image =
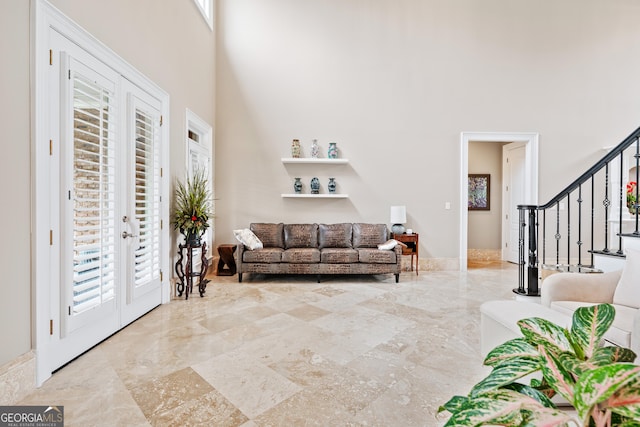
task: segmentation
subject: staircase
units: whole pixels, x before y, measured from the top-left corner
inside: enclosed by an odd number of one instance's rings
[[[519,264],[518,287],[514,291],[518,295],[536,296],[540,294],[540,273],[542,269],[571,272],[586,273],[609,271],[621,269],[625,261],[625,248],[640,248],[639,213],[639,187],[629,183],[638,183],[640,176],[640,128],[638,128],[577,179],[544,205],[519,205]],[[627,207],[629,197],[632,203]]]

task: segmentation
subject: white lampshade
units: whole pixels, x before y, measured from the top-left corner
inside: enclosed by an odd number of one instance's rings
[[[393,224],[402,224],[406,223],[406,206],[391,206],[390,211],[390,223]]]

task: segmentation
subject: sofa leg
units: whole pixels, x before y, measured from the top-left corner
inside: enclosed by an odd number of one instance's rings
[[[238,273],[238,282],[241,283],[242,281],[242,273]]]
[[[321,276],[319,273],[317,276],[317,283],[320,283],[321,281]]]
[[[399,278],[400,274],[398,273],[396,274],[395,275],[395,282],[398,283],[399,283]]]

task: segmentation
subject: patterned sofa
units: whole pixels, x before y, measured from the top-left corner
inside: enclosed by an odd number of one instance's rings
[[[238,244],[237,258],[236,262],[239,282],[241,282],[244,273],[275,274],[316,274],[320,282],[321,275],[332,274],[394,274],[397,284],[401,270],[401,257],[402,249],[399,245],[389,250],[378,249],[378,245],[389,243],[389,232],[385,224],[348,223],[330,224],[311,224],[251,223],[250,230],[261,240],[263,248],[250,250],[243,244]]]

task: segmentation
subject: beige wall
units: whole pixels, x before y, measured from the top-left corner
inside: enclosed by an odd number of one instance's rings
[[[2,58],[2,69],[0,80],[0,145],[2,152],[0,156],[0,198],[2,205],[0,212],[0,278],[0,365],[29,350],[31,346],[30,324],[31,320],[30,259],[30,145],[29,59],[30,45],[29,20],[29,1],[1,0],[0,5],[0,54]]]
[[[501,212],[502,208],[502,149],[503,143],[497,142],[470,142],[468,153],[468,170],[470,174],[490,174],[490,211],[468,211],[468,232],[467,247],[474,249],[500,249],[502,244]]]
[[[164,174],[171,177],[182,176],[185,168],[185,109],[189,108],[213,126],[215,110],[215,36],[206,24],[192,1],[122,0],[51,0],[52,4],[169,93],[171,105],[170,113],[171,139],[171,170]],[[0,366],[31,349],[30,312],[32,296],[30,290],[30,188],[31,184],[30,163],[30,19],[30,2],[26,0],[1,0],[0,5],[1,40],[3,63],[1,82],[0,118],[2,125],[2,155],[0,159],[0,176],[3,182],[0,193],[6,207],[0,211],[3,234],[0,253],[2,278],[0,282]]]
[[[421,254],[425,257],[458,259],[459,239],[460,131],[540,132],[540,196],[542,201],[561,189],[602,155],[601,146],[616,144],[640,124],[640,28],[635,20],[640,14],[640,3],[634,0],[548,0],[534,1],[492,0],[382,0],[378,1],[276,0],[218,0],[217,113],[218,240],[233,242],[231,230],[254,221],[371,221],[389,223],[389,205],[406,203],[410,226],[421,234]],[[324,146],[335,140],[352,163],[334,173],[350,199],[341,201],[283,200],[279,194],[289,191],[295,173],[311,174],[312,167],[300,170],[283,166],[279,158],[288,154],[291,138],[299,138],[306,149],[314,137]],[[451,202],[452,210],[445,210],[445,202]],[[317,171],[321,178],[332,172]]]

